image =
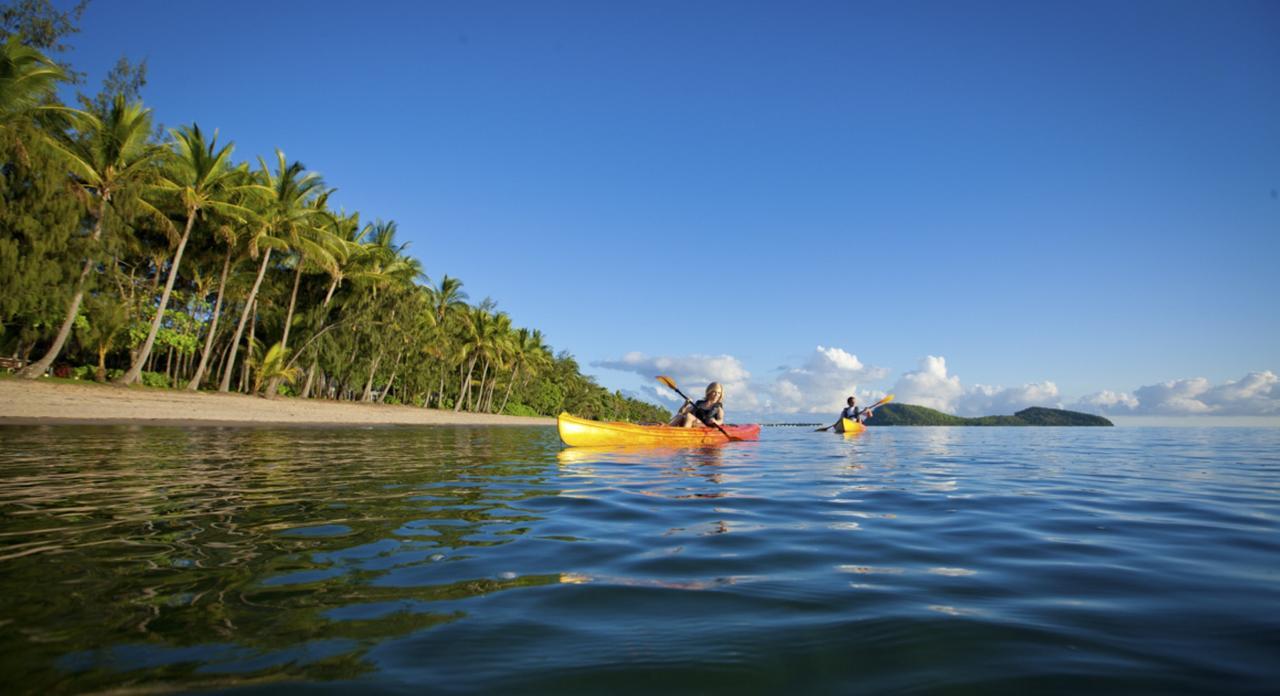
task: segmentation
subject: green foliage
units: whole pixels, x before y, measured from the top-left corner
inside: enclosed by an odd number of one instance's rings
[[[255,374],[254,392],[260,391],[265,383],[272,380],[279,380],[290,385],[300,377],[302,372],[300,368],[288,364],[290,351],[277,342],[269,348],[261,361]]]
[[[0,131],[0,221],[0,339],[16,324],[26,328],[32,337],[43,337],[56,329],[65,313],[71,290],[80,272],[82,247],[80,236],[84,208],[71,193],[65,171],[52,150],[35,137],[29,127]]]
[[[135,101],[140,98],[142,89],[146,84],[147,63],[145,59],[134,65],[126,56],[121,56],[105,76],[99,93],[91,98],[83,94],[78,95],[78,99],[83,109],[99,114],[107,114],[112,102],[117,96],[121,96],[127,101]]]
[[[58,118],[32,122],[32,105],[51,98],[51,86],[64,77],[46,57],[14,41],[0,84],[21,86],[0,94],[0,163],[5,175],[0,181],[0,348],[27,356],[39,345],[45,354],[38,364],[94,363],[97,379],[137,376],[148,386],[177,386],[200,375],[199,386],[214,382],[224,389],[418,405],[486,413],[553,415],[565,410],[589,418],[651,422],[668,420],[666,410],[605,389],[587,376],[569,353],[554,353],[538,330],[520,327],[489,298],[470,305],[461,280],[445,275],[434,285],[424,277],[422,263],[408,253],[394,220],[361,224],[359,214],[329,209],[329,188],[321,177],[280,152],[253,168],[232,161],[232,148],[193,124],[156,139],[149,110],[137,100],[146,69],[124,59],[111,71],[98,98],[80,100],[85,109],[55,108]],[[59,13],[47,2],[27,0],[0,6],[0,27],[33,26],[39,46],[56,47],[58,37],[73,31],[81,8]],[[49,338],[68,316],[76,320],[75,341],[65,345]]]
[[[888,426],[903,425],[926,426],[1109,426],[1114,425],[1108,420],[1098,416],[1071,411],[1038,407],[1024,409],[1011,416],[987,416],[972,418],[955,416],[922,406],[898,403],[890,403],[875,410],[874,416],[866,421],[867,426]]]
[[[542,415],[535,409],[526,405],[512,402],[504,408],[503,413],[507,415],[520,416],[535,416]]]
[[[69,47],[61,42],[65,37],[79,32],[79,22],[90,0],[81,0],[68,10],[58,10],[50,0],[12,0],[0,7],[0,39],[15,35],[21,36],[26,44],[40,50],[61,52]]]

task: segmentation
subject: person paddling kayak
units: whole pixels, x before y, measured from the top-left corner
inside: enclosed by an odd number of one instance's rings
[[[671,426],[688,428],[701,426],[712,427],[724,424],[723,390],[720,384],[715,381],[707,386],[704,399],[693,402],[686,400],[670,423]]]
[[[840,418],[828,428],[834,427],[838,429],[842,422],[842,419],[848,419],[856,423],[862,423],[868,418],[873,417],[873,411],[869,409],[861,409],[856,404],[856,397],[850,396],[847,400],[848,406],[842,410]]]

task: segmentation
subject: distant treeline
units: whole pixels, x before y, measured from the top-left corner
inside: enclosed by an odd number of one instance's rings
[[[194,122],[162,133],[137,95],[145,82],[145,66],[118,63],[97,95],[81,95],[75,107],[58,101],[58,88],[77,79],[76,72],[50,58],[75,31],[82,5],[63,13],[44,0],[26,0],[0,6],[0,331],[0,354],[30,363],[20,374],[33,378],[49,373],[130,384],[341,400],[411,404],[468,411],[550,415],[564,410],[590,418],[665,422],[668,411],[598,386],[567,352],[554,353],[537,329],[519,328],[488,299],[471,304],[460,280],[444,275],[428,281],[422,263],[408,252],[396,224],[332,206],[330,183],[278,150],[270,157],[238,162],[230,142]],[[477,244],[477,254],[494,252]]]
[[[922,406],[897,403],[891,403],[875,409],[874,416],[865,422],[870,426],[1113,426],[1112,422],[1103,417],[1074,411],[1039,407],[1033,407],[1022,410],[1010,416],[986,416],[969,418],[952,415]]]

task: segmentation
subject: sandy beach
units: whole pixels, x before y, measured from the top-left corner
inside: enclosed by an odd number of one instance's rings
[[[0,380],[0,424],[142,424],[165,425],[469,425],[538,426],[554,425],[554,418],[463,413],[398,405],[364,404],[284,398],[273,400],[244,395],[152,389],[120,388],[109,385],[64,383],[6,378]]]

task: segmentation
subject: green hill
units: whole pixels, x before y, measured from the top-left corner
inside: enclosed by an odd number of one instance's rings
[[[1011,416],[988,416],[969,418],[956,416],[918,405],[891,403],[876,409],[873,417],[866,421],[867,426],[894,426],[898,425],[915,426],[1113,426],[1112,422],[1103,417],[1079,412],[1039,407],[1027,408]]]

